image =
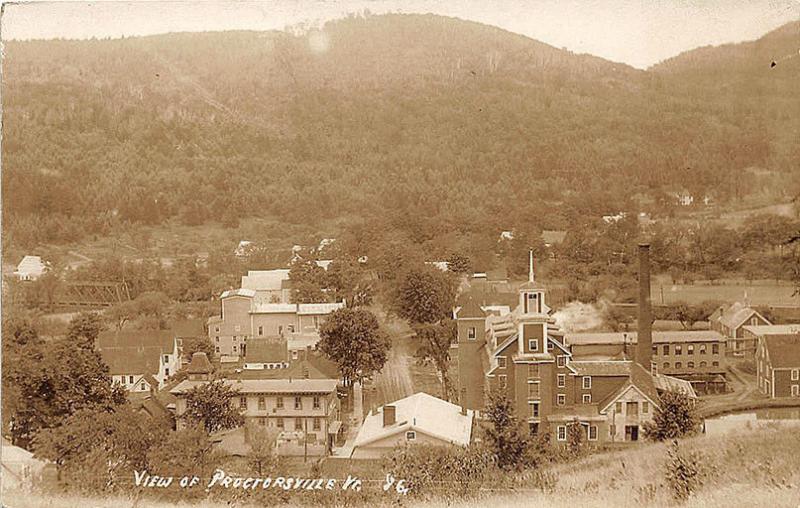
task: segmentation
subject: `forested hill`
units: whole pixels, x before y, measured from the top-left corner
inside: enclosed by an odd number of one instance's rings
[[[3,182],[4,244],[32,247],[43,241],[71,241],[90,231],[105,231],[124,221],[152,224],[173,218],[192,224],[238,216],[267,215],[296,224],[314,224],[323,219],[379,218],[423,241],[447,231],[496,235],[497,229],[564,228],[580,215],[608,213],[631,208],[630,197],[639,192],[659,199],[670,188],[713,193],[720,201],[738,197],[746,188],[740,172],[751,166],[789,173],[790,154],[797,154],[800,136],[775,136],[770,130],[798,120],[774,115],[780,110],[788,114],[786,88],[798,76],[800,58],[787,59],[770,72],[760,53],[743,53],[761,73],[757,98],[733,88],[734,100],[706,100],[719,89],[700,66],[679,63],[687,54],[647,72],[590,56],[573,54],[493,27],[431,15],[390,15],[347,18],[326,24],[323,31],[306,34],[240,32],[177,34],[116,40],[8,42],[5,47],[3,94]],[[776,56],[798,50],[790,39],[765,36]],[[714,72],[724,76],[730,65]]]

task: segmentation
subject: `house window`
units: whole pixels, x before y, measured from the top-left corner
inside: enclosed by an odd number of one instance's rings
[[[658,354],[658,348],[657,346],[653,346],[652,348],[652,352],[653,356],[659,355]]]
[[[313,421],[313,430],[315,431],[319,431],[321,428],[320,418],[314,418]]]
[[[237,352],[237,345],[234,344],[232,347],[233,352]]]
[[[169,368],[165,368],[165,377],[169,377],[170,376],[170,372]]]
[[[756,317],[752,317],[751,320],[750,324],[753,326],[759,325],[758,324],[758,319]]]
[[[712,344],[712,354],[716,355],[719,354],[719,344]]]
[[[668,344],[662,346],[662,351],[663,355],[669,355],[669,346]]]
[[[416,439],[416,435],[415,431],[410,431],[406,432],[406,439],[409,440],[414,440]]]
[[[239,398],[239,404],[240,408],[246,408],[247,406],[247,401],[246,397],[243,396]]]
[[[319,409],[320,407],[320,397],[318,396],[314,396],[313,399],[313,409]]]
[[[557,397],[557,405],[561,406],[565,405],[566,401],[566,399],[565,394],[558,394]]]
[[[302,398],[298,396],[294,398],[294,409],[298,410],[301,409],[302,409]]]
[[[634,401],[630,402],[626,402],[626,414],[629,415],[637,415],[638,413],[638,402]]]
[[[469,327],[468,330],[468,340],[476,340],[476,336],[477,336],[475,327]]]
[[[586,404],[590,404],[591,402],[591,394],[583,394],[583,403]]]
[[[588,431],[588,440],[592,441],[596,441],[598,436],[598,427],[595,425],[590,425]]]
[[[265,426],[266,424],[266,418],[259,418],[257,419],[260,426]]]
[[[538,399],[540,396],[540,387],[538,382],[533,382],[535,383],[529,383],[528,386],[528,398],[531,399]]]
[[[276,407],[280,409],[284,408],[284,403],[283,398],[282,396],[278,396],[276,400]]]
[[[146,389],[146,384],[143,382],[140,386],[140,390],[143,391],[147,390]]]
[[[539,378],[540,374],[539,373],[539,365],[537,364],[529,364],[528,367],[528,378]]]
[[[649,402],[647,401],[643,401],[642,404],[642,413],[644,414],[648,414],[649,412]]]
[[[793,369],[791,372],[791,380],[794,381],[800,380],[800,369]]]
[[[215,342],[218,343],[219,343],[219,336],[216,336],[215,338]]]
[[[280,325],[278,327],[278,335],[283,335],[283,327],[284,326]]]
[[[262,410],[266,410],[266,401],[264,397],[259,397],[258,400],[258,409],[264,411]]]
[[[690,369],[693,369],[695,366],[694,362],[691,361],[687,363],[687,367]]]
[[[791,385],[791,395],[792,397],[796,397],[800,396],[800,385]]]
[[[713,361],[712,364],[713,367],[719,367],[719,362],[717,361]]]
[[[220,348],[219,346],[215,346],[215,353],[220,353]]]
[[[293,360],[297,360],[298,358],[298,354],[297,350],[293,350],[292,353],[292,358]]]
[[[675,345],[675,355],[681,355],[682,353],[682,345]]]
[[[540,413],[539,412],[540,406],[539,402],[533,402],[530,404],[531,408],[531,416],[534,418],[538,418]]]
[[[291,325],[287,325],[287,328],[289,333],[293,333],[295,332],[295,328],[293,324],[289,324]]]
[[[564,374],[558,374],[557,377],[557,386],[560,388],[564,388],[566,385],[566,375]]]
[[[163,361],[164,363],[168,363],[169,361],[169,356],[167,355],[163,355]]]
[[[534,352],[538,351],[538,341],[535,339],[529,339],[528,343],[529,345],[529,351]]]
[[[218,333],[220,332],[220,327],[218,326],[215,327],[215,332]]]
[[[665,369],[669,369],[670,367],[670,363],[668,362],[664,362],[663,364],[663,368]]]
[[[699,354],[704,355],[707,353],[707,345],[705,344],[701,344],[699,347]]]
[[[623,407],[622,402],[616,402],[615,409],[616,413],[622,413],[623,409]]]
[[[687,346],[687,354],[689,355],[693,355],[694,353],[694,345],[691,344]]]
[[[707,367],[707,362],[705,361],[701,361],[700,364],[700,368],[704,368]]]
[[[566,437],[567,433],[566,430],[566,426],[558,426],[557,429],[557,440],[560,441],[566,441]]]
[[[258,335],[261,336],[263,335],[263,326],[258,326]]]
[[[591,377],[589,376],[584,376],[582,379],[582,385],[583,389],[591,389]]]
[[[566,365],[566,358],[568,358],[564,355],[559,355],[557,358],[557,363],[558,367],[565,367]]]
[[[280,428],[284,428],[284,419],[280,417],[278,418],[277,419],[277,427]]]
[[[502,357],[497,357],[498,367],[501,368],[506,368],[506,357],[504,357],[500,356]]]
[[[507,387],[507,376],[505,375],[499,375],[498,378],[498,382],[499,388],[504,389]]]

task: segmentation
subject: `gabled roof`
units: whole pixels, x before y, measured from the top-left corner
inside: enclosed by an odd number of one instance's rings
[[[374,442],[409,430],[413,430],[448,443],[465,446],[470,443],[474,411],[468,410],[466,415],[461,415],[461,407],[422,392],[406,397],[390,404],[395,407],[395,424],[383,427],[383,409],[367,416],[356,438],[355,447],[364,446]]]
[[[15,273],[22,274],[28,274],[39,275],[43,274],[47,267],[42,261],[41,256],[35,256],[25,255],[17,267]]]
[[[469,297],[457,312],[457,318],[465,319],[472,318],[480,319],[485,318],[485,313],[478,302],[473,298]]]
[[[615,390],[601,401],[597,404],[601,413],[604,411],[620,397],[631,389],[635,389],[650,401],[653,405],[658,406],[659,401],[658,392],[653,380],[653,376],[637,363],[629,362],[617,362],[620,363],[628,363],[630,371],[628,379]]]
[[[287,340],[282,338],[266,338],[260,339],[256,338],[247,341],[245,360],[246,363],[282,363],[288,361],[288,355]]]
[[[162,349],[169,353],[173,352],[175,338],[173,332],[169,330],[123,330],[121,331],[103,331],[98,335],[97,342],[97,348],[102,349],[116,347],[132,347],[136,348],[153,347],[157,347]]]
[[[144,348],[130,347],[111,347],[102,349],[99,352],[103,361],[109,368],[109,375],[127,375],[142,376],[146,374],[158,374],[162,349],[158,347],[148,347]],[[156,388],[159,383],[155,383]]]
[[[573,361],[569,362],[578,375],[585,376],[615,377],[622,376],[629,376],[632,371],[632,365],[635,363],[631,361],[609,361],[605,360],[597,361],[587,360],[589,361]]]
[[[248,271],[248,275],[242,276],[241,283],[241,288],[256,291],[277,291],[281,289],[282,281],[289,279],[289,269],[276,269],[274,270],[266,270]]]
[[[211,364],[207,356],[204,352],[195,352],[192,356],[191,361],[186,370],[188,374],[207,374],[211,373],[213,369]]]
[[[222,299],[235,296],[242,297],[251,298],[255,297],[256,293],[254,290],[250,289],[240,288],[242,289],[227,290],[222,293],[220,297]]]
[[[742,325],[755,314],[765,321],[769,322],[755,310],[748,306],[740,302],[736,302],[721,312],[717,311],[711,318],[715,319],[730,329],[736,329]]]
[[[666,391],[683,393],[691,398],[696,399],[697,395],[691,383],[691,382],[671,376],[663,375],[655,375],[653,378],[654,384],[658,391]]]
[[[786,335],[767,335],[762,338],[764,342],[771,365],[772,369],[800,369],[800,335],[796,334],[788,334]]]

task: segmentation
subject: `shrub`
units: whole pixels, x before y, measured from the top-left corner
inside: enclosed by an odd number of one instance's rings
[[[665,477],[672,493],[673,498],[679,501],[685,501],[704,484],[704,472],[702,464],[702,458],[696,453],[683,453],[680,449],[676,439],[667,450],[667,461],[665,471]]]
[[[652,421],[644,424],[644,433],[648,438],[660,441],[681,437],[694,432],[697,424],[693,406],[688,396],[682,393],[674,392],[664,392],[659,399],[659,405],[656,410]]]

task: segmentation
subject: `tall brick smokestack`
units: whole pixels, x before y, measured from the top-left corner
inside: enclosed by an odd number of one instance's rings
[[[648,371],[651,371],[652,349],[652,316],[650,286],[650,243],[639,243],[639,291],[637,332],[638,337],[635,357],[637,362]]]

